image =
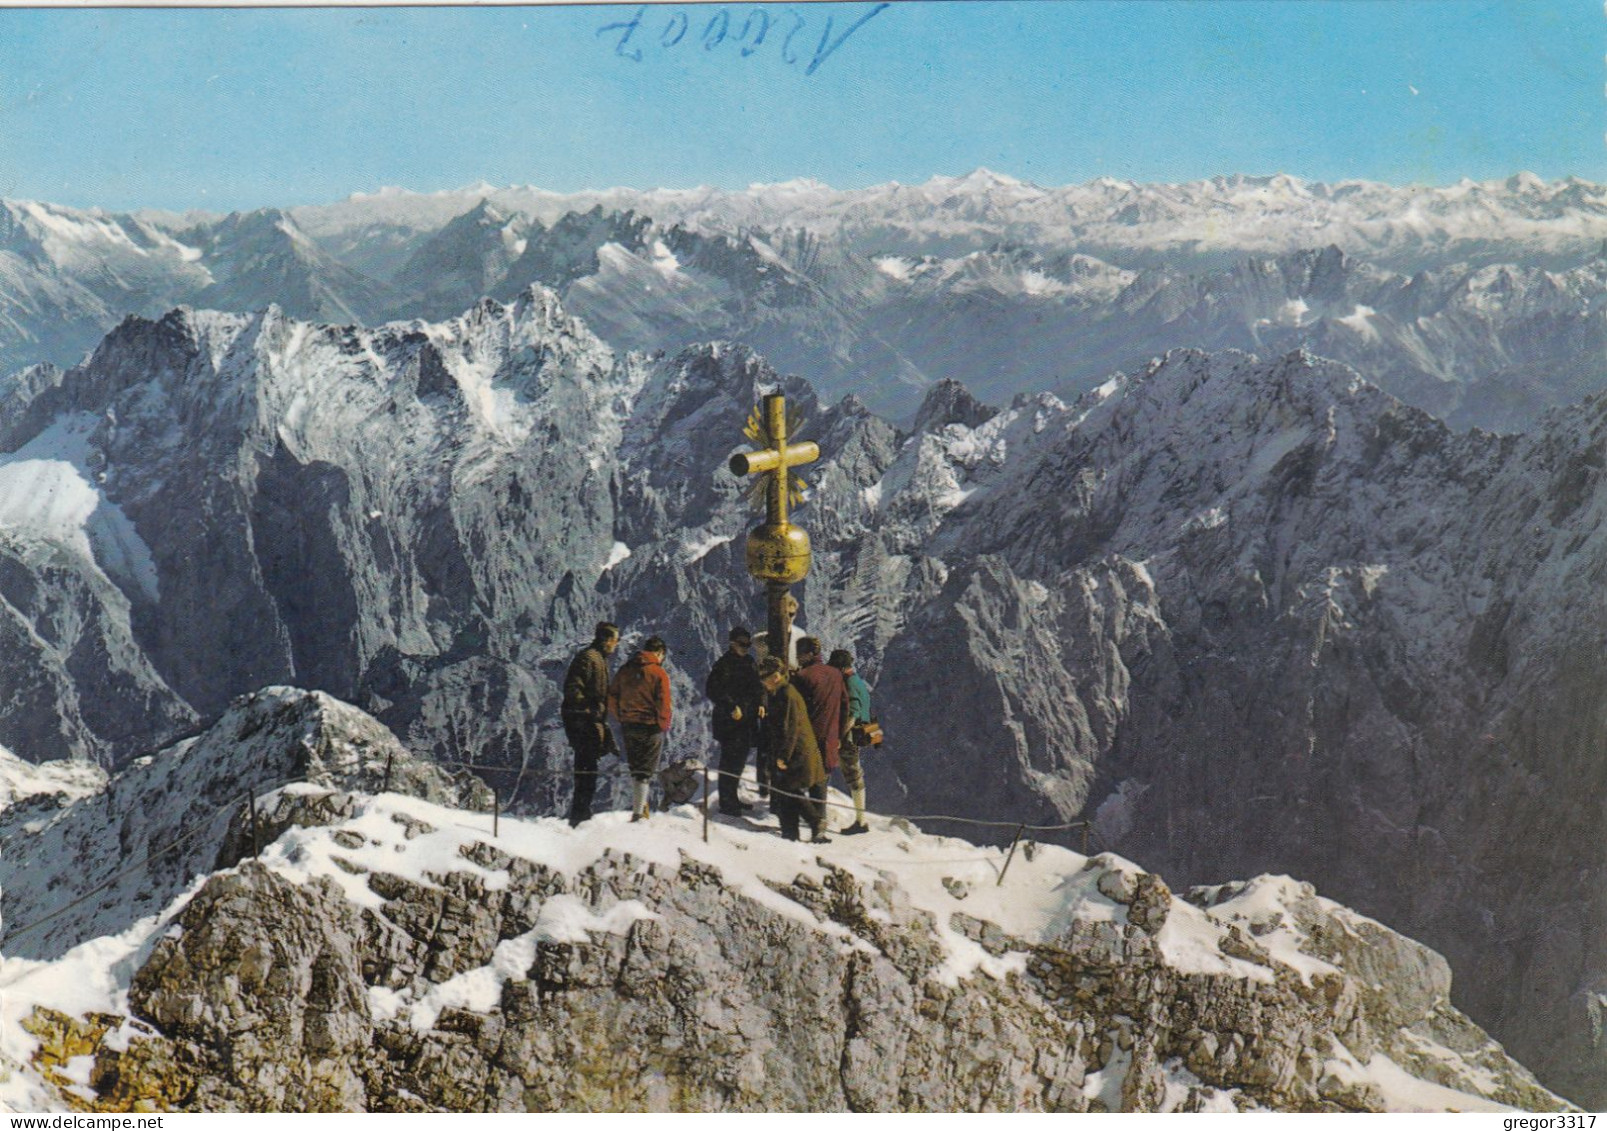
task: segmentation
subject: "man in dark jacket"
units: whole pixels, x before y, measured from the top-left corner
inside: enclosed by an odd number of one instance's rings
[[[626,754],[633,780],[632,821],[646,820],[649,815],[648,802],[652,776],[657,772],[664,736],[671,724],[672,713],[670,680],[663,666],[668,647],[661,638],[654,636],[644,641],[640,650],[617,672],[608,688],[608,710],[620,722],[624,733]]]
[[[766,694],[759,680],[756,662],[750,653],[753,637],[747,628],[739,626],[730,631],[728,650],[717,659],[706,680],[705,691],[713,706],[712,732],[721,749],[718,783],[719,811],[727,815],[738,815],[752,807],[739,799],[740,780],[750,751],[754,746],[758,732],[759,710]]]
[[[568,821],[574,827],[590,819],[600,756],[614,750],[613,735],[607,724],[607,695],[609,683],[608,657],[616,650],[620,637],[619,629],[613,623],[601,622],[596,627],[593,641],[573,658],[565,677],[560,715],[566,736],[573,752],[574,786]]]
[[[823,833],[824,813],[812,799],[814,787],[823,785],[826,777],[805,704],[796,687],[789,683],[785,663],[778,657],[767,657],[758,667],[761,683],[769,697],[761,730],[759,754],[770,765],[772,782],[772,808],[779,820],[782,834],[788,840],[799,840],[800,816],[810,824],[813,843],[830,843]]]
[[[813,732],[822,757],[825,772],[820,782],[812,787],[811,795],[816,802],[824,824],[826,809],[826,778],[838,768],[840,747],[848,727],[847,691],[843,675],[839,670],[821,662],[821,644],[817,638],[807,636],[798,640],[797,651],[800,668],[792,677],[792,682],[805,702]]]

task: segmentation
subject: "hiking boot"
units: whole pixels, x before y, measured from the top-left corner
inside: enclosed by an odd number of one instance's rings
[[[831,843],[831,839],[819,830],[812,834],[810,843],[815,844],[827,844]]]
[[[842,835],[858,835],[870,832],[869,826],[862,821],[857,820],[852,824],[838,831]]]

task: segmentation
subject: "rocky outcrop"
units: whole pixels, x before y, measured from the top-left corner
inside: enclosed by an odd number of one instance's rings
[[[827,857],[760,833],[722,824],[705,845],[688,813],[630,827],[611,815],[575,831],[557,821],[506,822],[493,840],[481,819],[415,801],[300,790],[303,821],[255,859],[213,876],[157,919],[124,972],[127,1006],[69,1014],[38,999],[49,972],[35,969],[10,992],[36,1004],[24,1022],[32,1073],[51,1102],[89,1111],[992,1110],[1558,1110],[1562,1105],[1448,1003],[1449,969],[1434,953],[1279,877],[1175,897],[1160,879],[1119,859],[1030,846],[1000,878],[1001,854],[880,822],[856,855]]]

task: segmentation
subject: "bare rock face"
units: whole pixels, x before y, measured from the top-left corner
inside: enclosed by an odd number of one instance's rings
[[[573,832],[556,822],[509,825],[496,843],[451,820],[454,812],[404,801],[324,794],[326,826],[312,819],[256,860],[208,879],[157,932],[127,987],[127,1015],[33,1013],[34,1067],[49,1087],[73,1056],[89,1067],[87,1086],[56,1093],[77,1108],[102,1111],[940,1110],[1161,1111],[1564,1108],[1448,1002],[1449,970],[1434,953],[1281,877],[1176,897],[1160,879],[1119,859],[1041,848],[1016,864],[1009,899],[1053,887],[1062,903],[1004,929],[948,895],[905,888],[892,872],[794,850],[782,861],[768,837],[721,828],[726,854],[754,859],[729,872],[710,862],[691,822],[664,816],[646,858],[591,840],[589,863],[543,863]],[[887,830],[872,836],[895,854],[951,858],[962,843]]]
[[[197,1047],[229,1048],[232,1080],[245,1097],[277,1096],[276,1108],[295,1107],[315,1111],[348,1110],[361,1106],[365,1091],[346,1060],[347,1049],[366,1048],[372,1039],[355,940],[362,936],[356,909],[322,884],[300,889],[281,880],[272,882],[250,872],[219,879],[203,899],[192,902],[187,921],[193,943],[181,953],[166,951],[145,967],[136,983],[142,1015],[162,1031]],[[193,1100],[201,1110],[228,1109],[228,1091],[217,1094],[208,1076],[200,1078]]]
[[[1051,585],[1020,579],[1002,559],[986,557],[950,573],[941,595],[913,614],[884,656],[877,697],[886,727],[899,738],[884,754],[871,755],[877,785],[894,788],[921,812],[953,813],[1002,822],[1051,823],[1070,820],[1087,808],[1095,775],[1106,762],[1124,722],[1134,666],[1154,678],[1170,661],[1169,631],[1159,613],[1152,583],[1143,568],[1120,558],[1062,575]]]

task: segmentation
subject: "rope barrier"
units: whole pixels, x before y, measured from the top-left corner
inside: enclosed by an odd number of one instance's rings
[[[1049,832],[1070,831],[1092,827],[1091,821],[1083,820],[1060,824],[1034,824],[1011,821],[988,820],[949,814],[889,814],[910,821],[947,821],[980,827],[1010,829],[1020,828],[1028,832]],[[528,763],[520,767],[509,765],[496,766],[465,762],[457,763],[438,763],[443,768],[457,768],[512,773],[516,772],[540,780],[554,780],[585,776],[617,778],[625,767],[622,756],[620,764],[607,770],[528,770]],[[820,799],[778,790],[772,784],[770,793],[797,798],[834,808],[853,810],[853,804]],[[736,778],[739,782],[747,780],[742,774],[710,769],[709,773],[715,777]]]
[[[1072,832],[1078,829],[1093,829],[1092,821],[1070,821],[1064,824],[1025,824],[1018,821],[990,821],[972,816],[960,816],[956,813],[889,813],[905,821],[946,821],[987,829],[1021,829],[1025,832]],[[436,765],[457,770],[489,770],[507,774],[516,773],[543,781],[590,776],[594,778],[618,778],[626,763],[622,757],[619,765],[603,770],[529,770],[529,762],[522,766],[489,766],[471,761],[443,761]],[[793,794],[770,785],[770,793],[841,810],[859,811],[851,803],[834,802],[805,794]],[[730,773],[724,770],[708,770],[716,778],[735,778],[739,781],[747,781],[741,773]]]
[[[75,899],[32,922],[4,929],[3,938],[7,942],[49,923],[90,901],[125,877],[185,847],[211,831],[218,817],[237,811],[241,803],[254,806],[256,796],[307,780],[299,775],[271,783],[259,783],[246,794],[217,807],[198,828],[161,847],[149,850],[140,859],[117,871]],[[1017,830],[1010,855],[1023,832],[1059,832],[1084,829],[1084,853],[1092,823],[1086,820],[1052,825],[1038,825],[1012,821],[996,821],[949,814],[889,814],[891,818],[912,822],[945,821],[985,828],[1003,828]],[[621,755],[619,764],[607,770],[586,771],[530,770],[528,762],[519,766],[478,764],[470,762],[434,763],[441,769],[484,770],[519,774],[513,796],[517,796],[519,783],[527,776],[548,780],[572,778],[577,776],[618,777],[626,765]],[[771,796],[785,797],[831,809],[860,812],[855,805],[782,789],[772,784],[767,787]],[[746,780],[742,772],[711,770],[705,764],[703,793],[706,815],[709,777]],[[493,790],[493,837],[500,812],[500,799]],[[386,784],[388,788],[391,768],[387,759]],[[253,826],[253,842],[257,835]]]
[[[7,927],[2,938],[8,941],[53,921],[85,903],[122,879],[164,856],[172,854],[211,830],[218,817],[235,812],[244,800],[305,780],[300,776],[285,779],[275,784],[254,787],[245,797],[238,797],[216,808],[203,821],[200,827],[159,848],[150,850],[137,861],[119,870],[77,898],[34,921],[15,928]]]

